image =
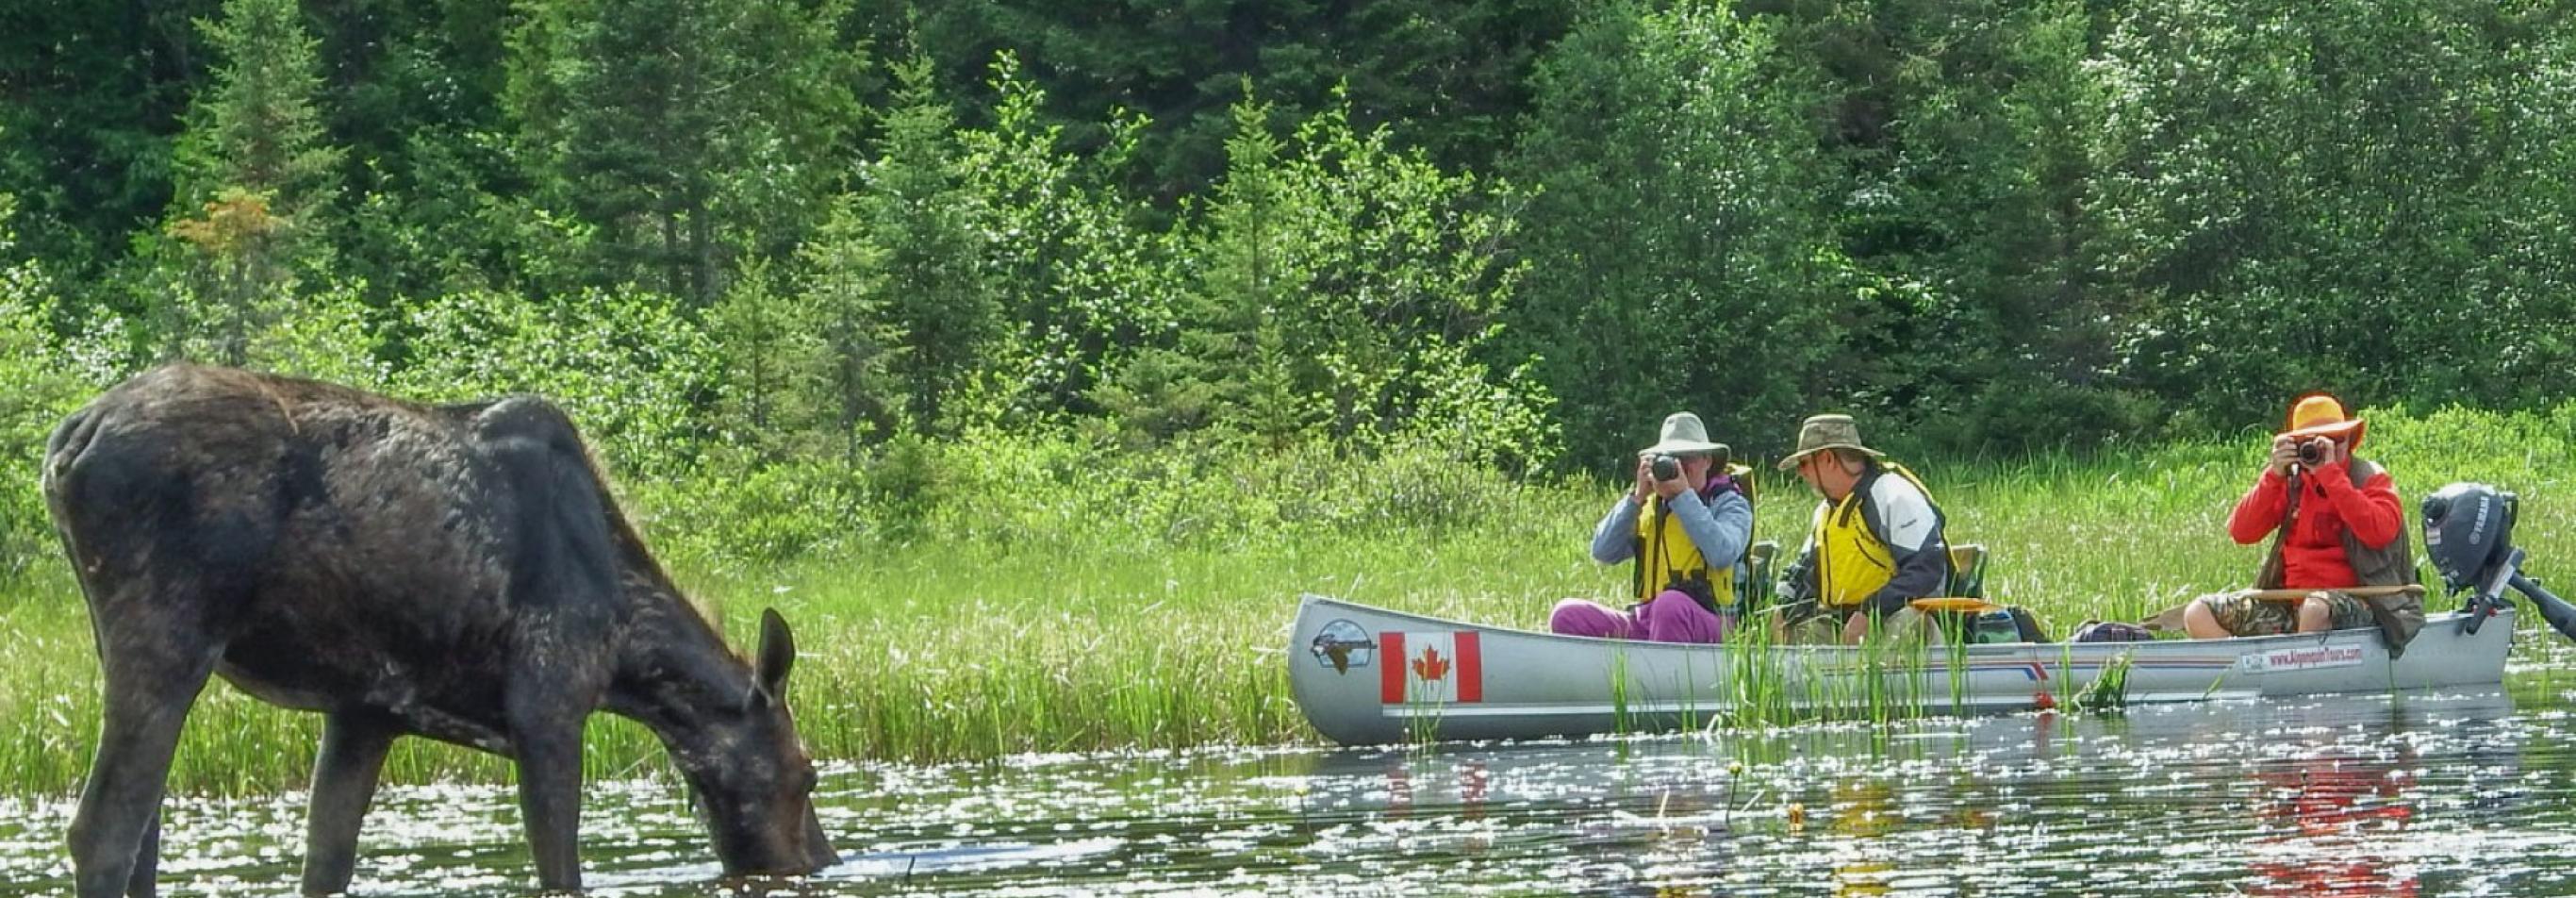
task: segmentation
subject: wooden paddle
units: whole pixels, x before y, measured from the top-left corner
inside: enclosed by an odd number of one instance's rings
[[[2262,601],[2286,603],[2296,602],[2316,592],[2338,592],[2358,598],[2362,598],[2406,594],[2422,595],[2426,591],[2423,586],[2416,584],[2400,585],[2362,586],[2325,589],[2278,589],[2250,590],[2240,594]]]

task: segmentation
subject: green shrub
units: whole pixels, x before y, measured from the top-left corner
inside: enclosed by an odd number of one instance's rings
[[[416,309],[407,321],[405,365],[392,378],[391,388],[405,397],[430,401],[463,401],[514,393],[540,394],[565,408],[611,467],[626,475],[667,476],[686,471],[709,433],[703,417],[718,378],[713,342],[666,297],[646,292],[588,292],[540,304],[514,294],[480,291],[443,296]]]

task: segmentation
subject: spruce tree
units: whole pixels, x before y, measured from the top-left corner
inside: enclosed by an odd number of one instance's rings
[[[195,100],[178,154],[181,184],[170,213],[169,231],[193,251],[193,300],[175,310],[165,352],[203,354],[228,364],[245,363],[252,335],[290,309],[300,270],[317,272],[327,264],[324,236],[343,152],[328,143],[315,103],[322,90],[315,39],[306,31],[296,0],[227,0],[221,19],[197,23],[221,58],[211,83]]]
[[[981,226],[982,208],[975,195],[962,188],[953,114],[933,81],[929,61],[917,58],[897,67],[900,86],[875,158],[866,168],[856,210],[872,244],[882,253],[882,309],[904,336],[894,368],[907,394],[907,412],[914,427],[928,433],[948,432],[957,422],[948,419],[948,400],[986,370],[990,345],[1004,333],[1001,310],[984,257],[988,240]]]
[[[872,242],[854,207],[846,197],[817,235],[803,246],[800,258],[808,279],[808,294],[819,339],[818,407],[823,411],[831,438],[840,445],[844,462],[855,465],[863,441],[892,429],[887,372],[905,334],[888,319],[884,298],[884,252]]]
[[[823,163],[858,112],[850,87],[858,60],[834,35],[831,10],[810,11],[790,0],[537,0],[512,36],[511,76],[504,103],[520,125],[523,158],[553,204],[595,226],[605,280],[641,282],[702,306],[715,301],[733,264],[729,235],[747,235],[754,250],[785,253],[822,212],[818,198],[830,195],[831,170]]]

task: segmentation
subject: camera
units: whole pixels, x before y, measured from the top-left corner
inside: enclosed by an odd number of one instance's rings
[[[1673,455],[1658,453],[1651,458],[1650,464],[1653,477],[1659,481],[1667,481],[1679,478],[1681,474],[1679,459]]]
[[[2304,465],[2313,467],[2323,463],[2325,454],[2325,439],[2321,437],[2303,441],[2297,445],[2298,460]]]

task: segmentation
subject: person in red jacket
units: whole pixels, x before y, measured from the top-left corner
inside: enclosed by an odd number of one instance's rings
[[[2257,588],[2315,590],[2291,602],[2263,600],[2242,591],[2194,599],[2184,611],[2183,626],[2193,638],[2265,635],[2373,626],[2373,610],[2361,600],[2340,590],[2383,578],[2374,574],[2391,563],[2381,556],[2401,551],[2402,503],[2389,473],[2352,455],[2365,434],[2365,421],[2349,416],[2336,399],[2320,394],[2301,398],[2292,409],[2289,429],[2273,438],[2270,452],[2256,483],[2237,503],[2227,522],[2230,535],[2238,544],[2253,545],[2280,531]]]

